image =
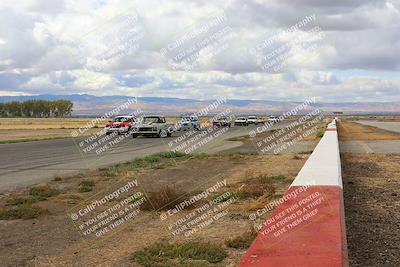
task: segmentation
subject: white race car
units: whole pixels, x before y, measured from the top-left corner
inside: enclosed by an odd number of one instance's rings
[[[255,116],[248,116],[247,120],[248,124],[257,124],[259,123],[259,119]]]
[[[248,124],[248,119],[245,117],[239,117],[234,121],[234,125],[237,126],[248,126],[249,122]]]
[[[170,137],[174,131],[174,125],[166,122],[166,118],[164,116],[158,115],[145,115],[139,123],[134,126],[132,130],[132,137],[135,138],[139,136],[151,136],[162,137],[162,138],[166,137]]]

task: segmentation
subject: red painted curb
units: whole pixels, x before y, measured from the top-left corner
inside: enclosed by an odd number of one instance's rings
[[[290,198],[275,209],[272,215],[264,224],[263,228],[242,261],[239,266],[243,267],[248,266],[306,266],[310,267],[331,266],[348,266],[347,248],[346,239],[344,216],[343,196],[341,187],[337,186],[312,186],[307,188],[299,186],[292,186],[283,198]]]

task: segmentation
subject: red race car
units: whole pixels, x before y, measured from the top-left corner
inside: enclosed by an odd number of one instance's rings
[[[109,121],[105,128],[106,134],[110,134],[114,132],[116,132],[119,134],[124,134],[129,132],[136,123],[136,118],[132,116],[117,116],[111,121]]]

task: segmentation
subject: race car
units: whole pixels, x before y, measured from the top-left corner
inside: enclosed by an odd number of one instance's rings
[[[116,132],[119,134],[128,133],[136,123],[136,121],[135,117],[131,116],[118,116],[111,120],[106,124],[105,129],[105,133],[108,134],[112,134],[110,133]]]
[[[259,119],[255,116],[248,116],[247,120],[248,124],[257,124],[259,123]]]
[[[248,126],[248,122],[247,118],[243,117],[239,117],[234,121],[234,125],[237,126]]]
[[[279,118],[276,116],[272,115],[268,118],[268,122],[274,124],[280,122]]]
[[[213,122],[213,126],[216,127],[231,127],[232,125],[231,118],[229,117],[216,117],[218,118],[214,118]]]
[[[174,131],[174,125],[166,122],[166,118],[164,116],[158,115],[147,115],[143,117],[141,121],[132,128],[132,137],[135,138],[139,136],[152,136],[164,138],[165,137],[170,137]]]
[[[190,129],[200,130],[200,122],[198,118],[193,116],[187,115],[182,115],[180,120],[178,124],[180,126],[178,129],[178,131],[183,131],[192,130]]]

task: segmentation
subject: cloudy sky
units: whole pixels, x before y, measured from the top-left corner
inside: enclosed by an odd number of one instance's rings
[[[268,0],[196,1],[181,0],[155,1],[151,0],[133,1],[111,0],[1,0],[0,5],[0,95],[47,94],[63,94],[86,93],[96,95],[125,95],[211,99],[224,96],[233,99],[300,100],[314,96],[325,102],[375,102],[400,101],[400,0]]]

